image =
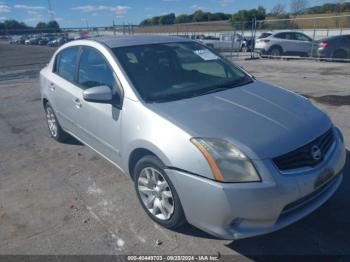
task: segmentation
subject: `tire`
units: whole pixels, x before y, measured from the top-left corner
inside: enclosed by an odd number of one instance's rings
[[[69,136],[61,127],[54,112],[54,111],[49,103],[46,103],[44,107],[45,110],[47,123],[49,132],[49,136],[59,142],[63,142],[66,141]]]
[[[275,47],[270,48],[268,54],[272,56],[276,56],[277,57],[282,55],[282,53],[283,53],[281,48],[277,46],[273,46]]]
[[[345,59],[347,58],[347,54],[345,50],[336,50],[333,54],[332,58],[335,59]]]
[[[180,200],[174,187],[164,170],[164,166],[160,160],[156,157],[151,155],[147,155],[140,159],[135,166],[134,173],[135,189],[139,200],[143,208],[152,220],[166,228],[175,229],[183,225],[186,221]]]

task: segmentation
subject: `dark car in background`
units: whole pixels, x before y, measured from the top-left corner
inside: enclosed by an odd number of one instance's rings
[[[25,40],[27,40],[27,38],[23,36],[14,36],[14,38],[13,36],[9,42],[11,44],[25,44]]]
[[[320,40],[318,43],[318,47],[314,50],[313,55],[320,58],[344,59],[349,59],[350,57],[350,35],[341,35],[337,36],[334,36]]]
[[[41,40],[38,41],[38,45],[44,46],[42,45],[47,45],[48,43],[49,42],[53,39],[48,37],[47,37],[43,37],[39,39]]]
[[[55,39],[52,39],[54,40],[48,42],[47,45],[51,47],[57,47],[62,45],[70,41],[70,40],[72,40],[67,37],[59,37]]]
[[[27,45],[38,45],[38,43],[41,38],[39,37],[34,37],[30,38],[26,40],[25,40],[24,44]]]

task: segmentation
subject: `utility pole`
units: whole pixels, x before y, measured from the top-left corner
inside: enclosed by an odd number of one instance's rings
[[[51,4],[51,1],[49,0],[47,0],[48,4],[48,10],[49,16],[52,22],[53,21],[55,20],[54,15]]]
[[[89,26],[88,19],[85,19],[87,30],[89,30]]]

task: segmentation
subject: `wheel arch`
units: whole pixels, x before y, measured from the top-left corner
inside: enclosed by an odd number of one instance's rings
[[[132,180],[135,178],[134,169],[138,161],[145,156],[151,155],[157,157],[163,164],[163,162],[160,157],[159,157],[152,151],[148,149],[141,147],[139,148],[135,148],[130,154],[128,160],[128,172]]]
[[[276,48],[280,50],[282,55],[284,52],[284,51],[281,45],[277,44],[275,44],[271,46],[268,50],[269,53],[272,49]]]
[[[344,52],[345,54],[345,59],[349,57],[349,53],[343,48],[339,48],[335,50],[332,52],[332,57],[334,57],[334,55],[338,52]]]

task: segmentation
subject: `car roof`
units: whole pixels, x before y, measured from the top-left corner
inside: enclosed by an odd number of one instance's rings
[[[151,44],[168,43],[177,42],[191,42],[192,40],[176,36],[151,35],[128,35],[126,36],[104,37],[98,37],[89,39],[92,40],[105,44],[110,48],[112,48],[130,46],[142,45]]]
[[[322,39],[327,40],[332,40],[346,38],[350,37],[350,35],[348,34],[343,34],[345,35],[340,35],[330,36]]]
[[[273,35],[280,33],[302,33],[304,32],[289,30],[278,30],[274,31],[265,31],[261,33],[261,34],[265,33]]]

